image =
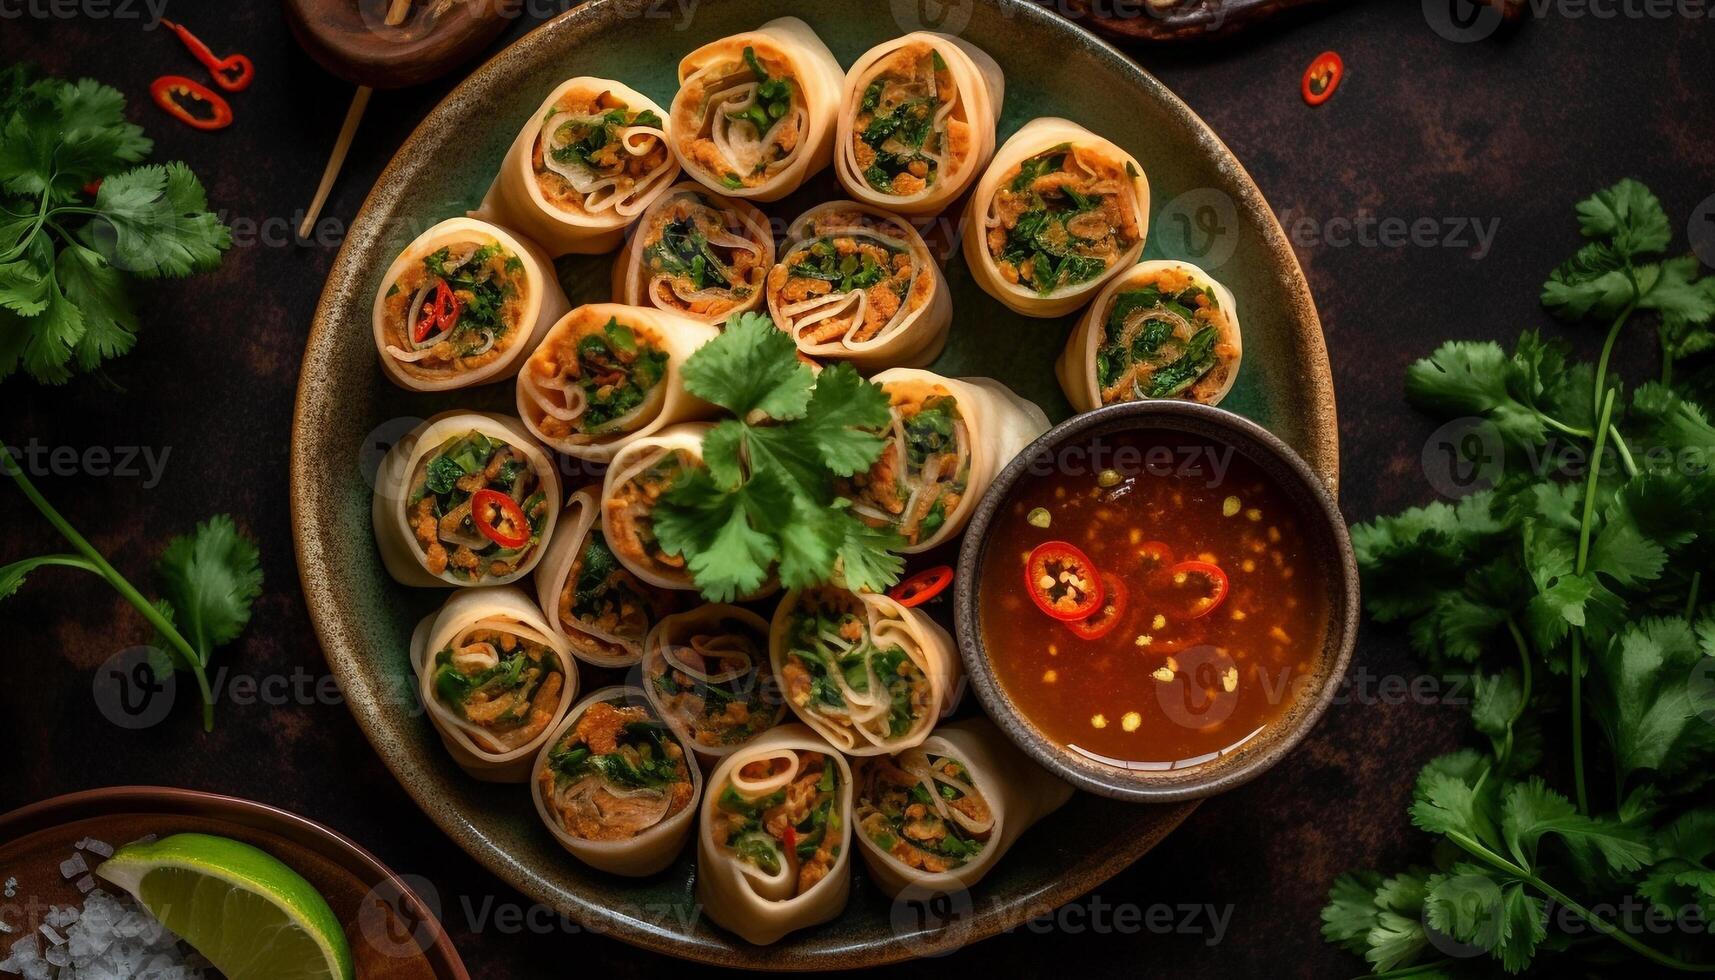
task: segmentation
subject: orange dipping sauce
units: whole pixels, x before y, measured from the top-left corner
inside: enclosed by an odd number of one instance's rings
[[[1126,769],[1183,769],[1237,749],[1283,716],[1319,661],[1329,623],[1325,574],[1311,559],[1300,522],[1290,501],[1257,464],[1233,448],[1174,431],[1146,430],[1103,437],[1058,451],[1052,473],[1045,466],[1022,476],[992,524],[982,567],[979,613],[987,655],[1006,694],[1045,735],[1073,751]],[[1095,590],[1076,558],[1066,559],[1068,543],[1089,559],[1105,584],[1092,618],[1067,623],[1039,607],[1034,592],[1063,616]],[[1031,562],[1032,553],[1060,558],[1052,563]]]

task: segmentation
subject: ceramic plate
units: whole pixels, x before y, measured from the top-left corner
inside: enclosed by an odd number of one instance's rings
[[[633,881],[594,872],[563,853],[537,821],[526,787],[495,787],[470,780],[452,763],[417,706],[406,658],[410,630],[446,593],[397,586],[383,570],[370,530],[370,477],[387,446],[420,419],[454,406],[514,412],[510,383],[445,395],[407,394],[383,379],[371,341],[370,308],[385,268],[418,231],[477,205],[515,132],[553,86],[573,74],[617,77],[666,106],[674,93],[677,61],[696,46],[787,14],[805,15],[845,66],[874,44],[918,28],[957,33],[994,55],[1008,76],[1001,141],[1036,115],[1064,115],[1117,142],[1143,162],[1152,186],[1152,219],[1146,257],[1180,257],[1201,263],[1234,290],[1246,341],[1242,373],[1224,406],[1257,420],[1299,451],[1332,489],[1337,473],[1335,406],[1320,325],[1300,269],[1265,200],[1227,148],[1186,106],[1130,60],[1091,35],[1023,0],[943,5],[943,22],[923,23],[916,0],[821,0],[812,7],[780,0],[702,0],[688,19],[666,14],[680,5],[596,0],[535,30],[475,72],[425,119],[385,171],[357,217],[329,277],[306,350],[294,423],[292,466],[294,524],[305,597],[327,656],[360,724],[383,759],[430,817],[483,864],[525,893],[596,929],[667,953],[712,963],[773,970],[862,967],[937,952],[1005,930],[1097,886],[1155,845],[1188,815],[1192,806],[1133,806],[1083,795],[1029,832],[949,922],[923,921],[915,909],[892,905],[859,872],[844,915],[765,949],[740,942],[695,914],[691,853],[662,876]],[[1056,420],[1070,414],[1051,369],[1072,322],[1015,317],[978,289],[953,248],[945,264],[956,308],[952,342],[932,369],[943,374],[993,376],[1038,402]],[[608,299],[609,256],[561,260],[559,275],[574,303]],[[837,193],[831,170],[766,212],[782,221]],[[584,667],[586,692],[614,680]],[[950,241],[953,218],[930,240]]]

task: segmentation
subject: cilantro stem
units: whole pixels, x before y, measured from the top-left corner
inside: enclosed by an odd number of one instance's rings
[[[1601,465],[1603,444],[1609,431],[1615,392],[1608,389],[1601,402],[1595,443],[1586,483],[1580,527],[1575,574],[1581,576],[1586,572]],[[1571,639],[1570,674],[1572,689],[1570,703],[1574,785],[1579,812],[1588,814],[1589,808],[1585,776],[1582,731],[1582,679],[1583,671],[1582,626],[1574,629]]]
[[[98,573],[124,598],[173,646],[195,678],[202,701],[205,732],[213,729],[213,697],[201,658],[168,618],[105,559],[36,489],[10,453],[0,452],[0,467],[10,476],[33,505],[78,552],[87,565],[76,565]],[[72,562],[53,562],[68,565]]]
[[[1634,281],[1632,289],[1633,297],[1622,310],[1614,322],[1607,335],[1597,364],[1593,392],[1593,411],[1600,412],[1605,386],[1605,377],[1607,373],[1613,349],[1622,328],[1634,310],[1637,300],[1637,288]]]
[[[1594,434],[1589,430],[1570,425],[1539,411],[1536,415],[1547,425],[1565,434],[1586,439],[1593,438]]]

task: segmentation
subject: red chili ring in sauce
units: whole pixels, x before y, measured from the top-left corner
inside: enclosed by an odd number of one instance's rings
[[[1136,550],[1140,559],[1140,571],[1146,576],[1165,570],[1175,562],[1175,556],[1171,547],[1159,540],[1150,540],[1138,545]]]
[[[1099,609],[1086,619],[1068,622],[1067,627],[1078,637],[1085,640],[1098,640],[1113,632],[1124,617],[1129,608],[1129,591],[1122,579],[1106,571],[1102,571],[1099,576],[1105,591],[1105,597]]]
[[[150,88],[151,96],[157,105],[176,119],[198,130],[211,131],[224,128],[233,122],[233,113],[229,103],[220,95],[201,83],[183,76],[167,75],[155,79]],[[210,114],[206,116],[197,115],[190,108],[197,103],[207,104]],[[188,98],[189,104],[180,101],[181,97]]]
[[[1229,580],[1225,572],[1217,565],[1202,561],[1189,560],[1175,564],[1168,569],[1168,573],[1176,580],[1181,576],[1196,574],[1205,577],[1210,583],[1210,592],[1199,599],[1197,604],[1189,614],[1192,619],[1200,618],[1209,614],[1223,602],[1229,592]]]
[[[1332,95],[1342,79],[1344,71],[1343,60],[1337,52],[1327,51],[1318,56],[1307,68],[1301,80],[1301,91],[1304,101],[1311,106],[1318,106],[1326,102]]]
[[[475,492],[471,498],[471,520],[477,530],[492,541],[504,548],[518,548],[526,544],[530,537],[530,525],[528,519],[518,504],[507,495],[493,489],[483,489]],[[514,535],[507,535],[496,521],[491,520],[486,512],[491,505],[500,512],[500,521],[509,523],[518,530]]]
[[[949,565],[940,565],[925,570],[914,575],[890,589],[888,595],[905,608],[915,608],[935,598],[951,584],[954,578],[954,570]]]
[[[1068,542],[1056,540],[1038,545],[1029,555],[1025,564],[1025,580],[1027,589],[1033,601],[1042,612],[1055,619],[1069,622],[1088,618],[1100,609],[1104,596],[1104,586],[1094,564],[1084,552]],[[1068,574],[1074,581],[1065,581]]]

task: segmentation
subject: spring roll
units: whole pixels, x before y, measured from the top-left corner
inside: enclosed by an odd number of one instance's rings
[[[640,662],[645,641],[656,623],[676,606],[678,594],[644,583],[617,561],[601,529],[599,496],[593,488],[585,488],[570,496],[535,576],[537,600],[548,624],[565,638],[575,658],[599,667],[626,667]]]
[[[1137,261],[1144,247],[1149,215],[1149,186],[1141,165],[1117,145],[1066,119],[1038,118],[1025,125],[999,149],[973,193],[971,215],[963,230],[963,253],[978,285],[1013,311],[1032,317],[1059,317],[1085,304],[1104,283]]]
[[[848,73],[837,130],[836,172],[852,198],[903,214],[930,215],[943,211],[979,177],[995,150],[997,125],[1004,97],[1004,74],[992,58],[969,42],[944,34],[917,32],[881,44],[860,57]]]
[[[548,329],[570,307],[550,259],[536,244],[495,225],[469,218],[452,218],[425,231],[399,254],[381,281],[372,309],[372,331],[384,373],[396,384],[412,391],[444,391],[511,378]]]
[[[377,472],[371,519],[384,563],[390,575],[402,584],[421,587],[503,585],[526,576],[542,557],[542,543],[552,537],[561,503],[561,485],[554,465],[517,419],[485,413],[447,412],[425,421],[390,449]]]
[[[805,726],[793,724],[774,728],[728,756],[714,769],[701,808],[695,895],[712,920],[755,945],[771,945],[789,932],[831,920],[842,912],[850,891],[852,779],[847,761]]]
[[[539,816],[561,846],[577,858],[602,871],[634,877],[656,874],[674,861],[692,831],[696,800],[702,789],[702,773],[680,738],[657,716],[639,688],[612,685],[592,693],[573,708],[548,739],[535,760],[532,796]]]
[[[721,324],[734,314],[758,308],[762,304],[764,283],[775,256],[775,244],[767,217],[751,204],[717,195],[693,182],[681,182],[657,199],[639,220],[625,250],[613,264],[613,297],[628,305],[653,307],[712,324]]]
[[[603,533],[616,558],[627,569],[647,583],[665,589],[696,590],[684,557],[666,552],[654,534],[651,514],[659,501],[685,471],[702,467],[702,440],[712,426],[706,423],[683,423],[631,442],[614,457],[606,472],[601,495]]]
[[[934,360],[944,348],[952,321],[951,295],[946,280],[924,240],[907,221],[872,206],[850,202],[829,202],[808,210],[790,225],[778,262],[767,276],[768,306],[777,325],[791,334],[802,352],[810,357],[846,360],[865,371],[897,366],[923,366]]]
[[[627,443],[672,423],[713,414],[714,408],[686,391],[681,376],[682,366],[695,350],[719,334],[715,326],[661,310],[602,303],[576,307],[555,324],[532,354],[516,382],[517,410],[532,434],[553,448],[584,461],[607,462]]]
[[[1043,410],[989,378],[953,379],[916,369],[896,368],[881,372],[870,379],[887,391],[892,407],[892,422],[883,454],[868,470],[840,483],[839,492],[852,501],[853,512],[871,526],[892,528],[906,540],[905,554],[926,551],[959,534],[967,523],[977,502],[1003,466],[1049,428]]]
[[[1215,406],[1231,390],[1239,370],[1243,344],[1234,294],[1196,265],[1174,259],[1143,262],[1126,270],[1105,288],[1081,318],[1058,361],[1056,372],[1068,400],[1081,413],[1105,404],[1154,398],[1179,398]]]
[[[768,622],[754,612],[733,605],[711,604],[663,618],[649,634],[643,660],[644,689],[657,712],[699,756],[722,759],[780,722],[787,710],[768,663]]]
[[[552,632],[526,595],[516,587],[469,588],[453,593],[442,608],[422,621],[411,638],[411,661],[419,679],[419,694],[431,720],[458,764],[475,777],[490,782],[522,782],[528,779],[533,758],[573,702],[578,678],[564,641]]]
[[[894,755],[861,759],[854,765],[856,837],[872,878],[890,896],[931,894],[973,888],[994,866],[1027,828],[1064,804],[1072,795],[1072,787],[1032,762],[986,719],[974,718],[940,727],[920,745]]]
[[[680,87],[671,107],[671,146],[688,176],[726,196],[765,202],[780,200],[832,161],[833,137],[845,74],[832,54],[811,28],[799,18],[785,17],[767,22],[757,30],[714,41],[685,56],[678,68]]]
[[[523,232],[554,255],[607,253],[620,246],[627,226],[676,180],[680,167],[670,152],[662,108],[644,95],[614,80],[577,76],[558,85],[530,117],[510,147],[480,207],[472,215]]]
[[[788,704],[799,718],[846,755],[869,756],[893,753],[921,744],[950,705],[963,673],[950,636],[927,616],[884,595],[854,593],[833,587],[788,592],[775,612],[770,637],[771,666],[783,686]]]

